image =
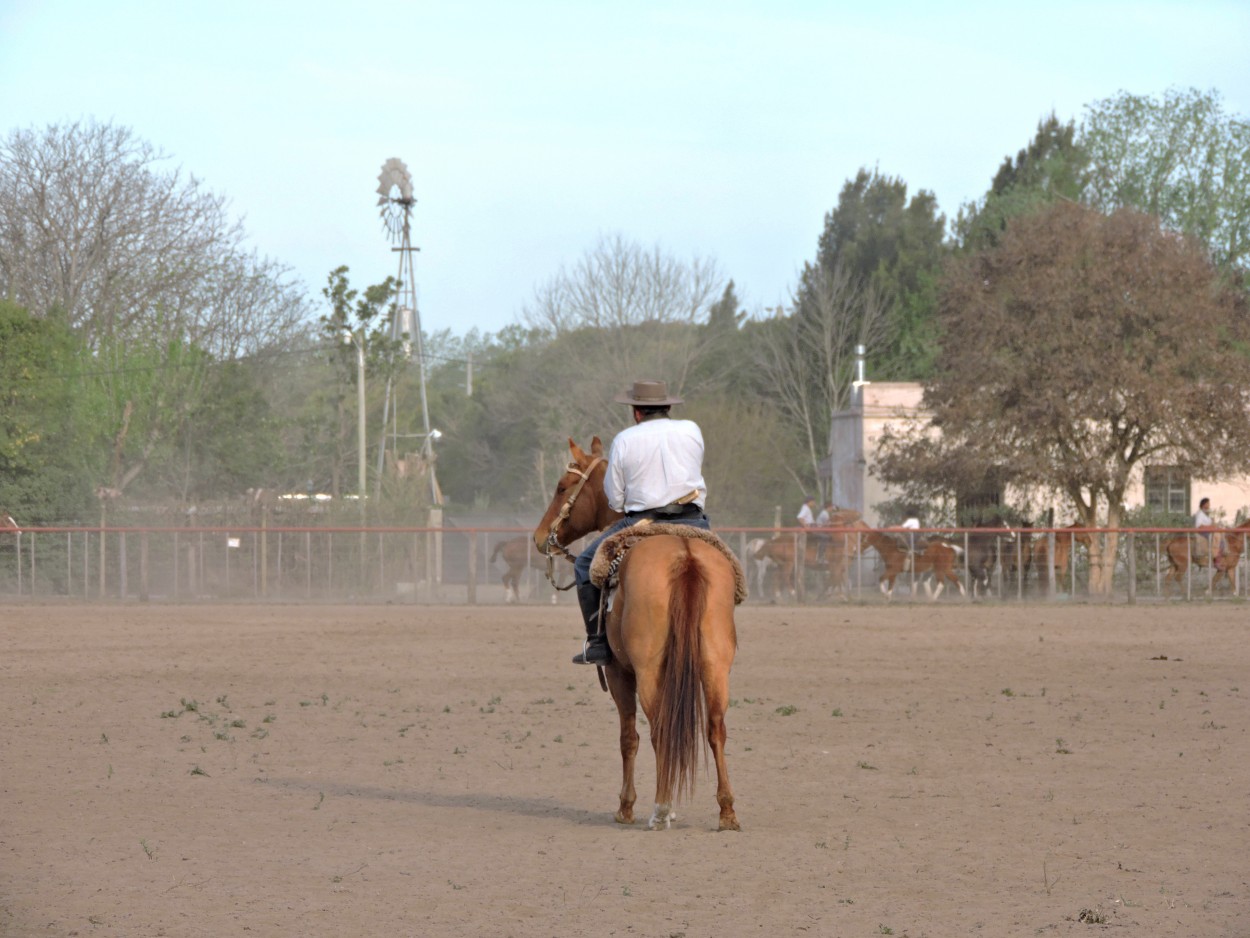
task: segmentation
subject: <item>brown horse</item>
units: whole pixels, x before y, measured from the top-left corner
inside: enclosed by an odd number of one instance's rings
[[[502,559],[506,568],[501,578],[505,593],[505,603],[515,603],[520,601],[519,587],[521,575],[527,567],[542,571],[547,570],[547,557],[534,549],[533,540],[524,534],[498,543],[494,546],[489,562],[493,563],[498,559]],[[557,595],[553,591],[552,600],[553,605],[557,600]]]
[[[1074,542],[1082,545],[1088,550],[1091,546],[1091,537],[1088,533],[1073,531],[1082,527],[1080,522],[1068,525],[1063,529],[1054,531],[1054,557],[1050,558],[1050,532],[1042,531],[1033,535],[1031,562],[1029,566],[1036,568],[1040,586],[1049,589],[1052,568],[1055,587],[1064,592],[1071,592],[1071,559]]]
[[[961,594],[965,593],[964,585],[954,570],[960,550],[940,538],[927,538],[922,548],[918,543],[916,552],[910,551],[900,535],[906,532],[889,532],[868,528],[864,534],[864,541],[878,553],[885,568],[879,579],[879,587],[887,599],[891,599],[896,579],[900,573],[910,571],[916,574],[930,574],[931,580],[924,580],[925,591],[931,600],[936,600],[948,583],[959,589]]]
[[[776,567],[774,586],[774,599],[779,598],[783,591],[795,596],[799,574],[796,562],[799,542],[803,543],[803,571],[819,571],[828,573],[827,593],[848,599],[850,590],[849,565],[860,549],[860,538],[854,533],[839,531],[831,534],[812,531],[804,535],[780,534],[767,541],[760,542],[752,553],[752,559],[771,561]],[[848,509],[837,512],[830,520],[830,528],[860,527],[866,529],[857,511]],[[820,537],[826,538],[822,543]]]
[[[670,826],[675,799],[693,792],[701,736],[705,737],[715,760],[720,830],[739,830],[725,758],[725,716],[729,703],[729,673],[738,647],[734,620],[735,570],[730,560],[713,545],[695,538],[660,535],[644,537],[628,551],[618,570],[619,583],[605,627],[613,658],[601,670],[619,713],[623,780],[615,821],[633,824],[635,762],[639,743],[636,721],[639,703],[648,722],[656,763],[656,799],[648,827]],[[552,501],[534,533],[534,543],[544,552],[560,551],[579,537],[606,527],[621,516],[608,506],[602,485],[606,464],[600,439],[595,436],[588,453],[569,440],[571,460],[558,483]]]
[[[1169,564],[1169,568],[1162,581],[1164,595],[1169,595],[1173,586],[1179,588],[1187,575],[1191,565],[1200,569],[1212,566],[1212,574],[1207,589],[1212,592],[1221,579],[1229,583],[1234,594],[1238,591],[1238,572],[1241,556],[1244,551],[1245,534],[1250,528],[1250,519],[1237,526],[1217,533],[1222,539],[1222,548],[1218,552],[1218,556],[1212,559],[1210,548],[1203,534],[1185,534],[1174,537],[1165,542],[1163,549]]]
[[[1009,551],[1013,548],[1015,536],[1004,520],[987,521],[976,524],[976,530],[968,533],[966,566],[974,598],[983,594],[990,595],[993,591],[993,575],[996,567],[1006,568]]]

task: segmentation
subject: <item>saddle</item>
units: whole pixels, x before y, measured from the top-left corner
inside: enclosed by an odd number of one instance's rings
[[[734,604],[741,604],[748,596],[747,580],[739,560],[726,543],[712,531],[690,525],[667,523],[644,519],[605,539],[596,551],[590,567],[590,580],[596,586],[604,590],[605,594],[617,585],[617,572],[628,551],[637,543],[649,536],[666,535],[699,539],[717,548],[730,563],[734,573]]]

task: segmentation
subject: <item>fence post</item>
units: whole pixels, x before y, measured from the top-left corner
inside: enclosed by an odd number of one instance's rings
[[[149,571],[148,567],[149,551],[149,533],[145,531],[141,533],[139,570],[140,576],[139,601],[146,603],[150,600],[149,585]]]
[[[267,541],[267,532],[269,512],[267,507],[262,510],[261,520],[260,547],[260,592],[262,597],[268,597],[268,564]]]
[[[1128,576],[1127,602],[1131,605],[1136,603],[1137,569],[1134,532],[1129,530],[1126,536]]]
[[[1048,596],[1052,601],[1055,597],[1056,591],[1055,557],[1056,541],[1056,532],[1052,530],[1047,533],[1048,546],[1047,559],[1048,583]]]
[[[128,596],[127,555],[127,540],[124,531],[119,533],[119,599],[124,602]]]
[[[475,531],[467,533],[468,545],[467,602],[471,605],[476,604],[477,568],[477,535]]]
[[[198,556],[199,548],[197,543],[189,542],[185,545],[187,554],[188,591],[190,598],[195,599],[199,594],[199,567]]]

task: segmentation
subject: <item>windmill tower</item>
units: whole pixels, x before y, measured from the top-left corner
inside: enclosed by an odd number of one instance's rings
[[[411,361],[414,349],[418,365],[422,422],[422,453],[429,468],[432,504],[441,505],[442,499],[434,468],[433,441],[439,434],[431,430],[427,392],[427,381],[422,332],[417,303],[413,255],[420,249],[412,246],[410,238],[411,212],[417,200],[413,195],[412,179],[406,166],[399,158],[390,158],[383,164],[377,189],[380,214],[393,246],[391,250],[399,254],[397,279],[400,285],[397,300],[397,308],[391,324],[391,340],[403,343],[405,358]],[[389,432],[392,450],[398,457],[398,403],[393,382],[388,376],[383,415],[383,434],[378,456],[377,477],[380,486]]]

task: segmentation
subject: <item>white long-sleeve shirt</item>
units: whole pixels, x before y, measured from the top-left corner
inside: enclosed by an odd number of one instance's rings
[[[604,488],[609,505],[617,511],[630,512],[656,508],[673,503],[697,490],[698,496],[692,501],[701,508],[705,507],[707,494],[702,472],[704,444],[700,428],[693,421],[668,418],[656,418],[637,423],[616,435],[610,448]]]

